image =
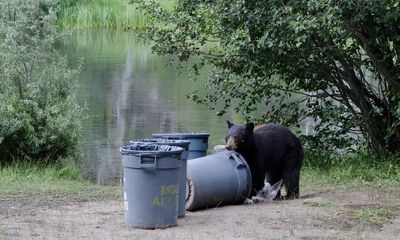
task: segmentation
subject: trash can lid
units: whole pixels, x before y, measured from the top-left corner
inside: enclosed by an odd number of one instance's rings
[[[173,133],[158,133],[152,134],[153,137],[157,137],[172,138],[176,139],[177,138],[204,138],[209,137],[209,133],[195,132],[188,132],[184,133],[177,132]]]
[[[120,148],[120,153],[124,155],[134,155],[141,156],[145,155],[152,156],[165,156],[183,153],[184,149],[178,146],[163,145],[159,145],[150,143],[138,142],[134,142],[129,144],[128,144]]]

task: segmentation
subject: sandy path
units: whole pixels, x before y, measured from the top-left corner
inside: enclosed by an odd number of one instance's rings
[[[251,205],[228,206],[194,212],[188,212],[184,218],[178,220],[178,226],[161,230],[145,230],[133,229],[125,225],[123,221],[123,207],[121,202],[116,200],[56,206],[52,208],[38,207],[14,216],[0,218],[0,230],[10,239],[153,239],[262,239],[400,239],[400,211],[396,198],[386,198],[385,194],[393,194],[393,192],[384,194],[372,192],[368,190],[353,191],[350,199],[347,191],[331,191],[316,193],[305,198],[288,201],[280,201]],[[372,211],[379,211],[386,208],[394,210],[393,215],[389,212],[382,221],[374,222],[374,218],[357,214]],[[399,192],[397,188],[391,191]]]

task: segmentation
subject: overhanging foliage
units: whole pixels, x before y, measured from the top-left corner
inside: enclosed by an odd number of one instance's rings
[[[275,121],[290,125],[298,123],[301,119],[312,118],[315,122],[315,134],[306,137],[314,148],[321,145],[335,147],[346,147],[352,144],[348,133],[361,133],[377,153],[387,151],[398,152],[400,148],[400,107],[399,103],[400,75],[399,53],[400,49],[400,3],[395,0],[309,0],[305,1],[289,0],[243,1],[180,0],[174,11],[165,11],[155,2],[138,0],[133,2],[146,12],[154,24],[146,32],[146,36],[154,41],[153,50],[160,54],[176,54],[182,62],[195,55],[201,56],[202,62],[193,66],[195,72],[204,64],[213,64],[214,70],[206,86],[211,90],[210,94],[202,95],[195,92],[190,96],[197,102],[207,103],[213,108],[219,103],[223,103],[222,108],[218,109],[222,115],[228,107],[234,107],[236,111],[248,115],[256,109],[260,103],[268,106],[262,121]]]

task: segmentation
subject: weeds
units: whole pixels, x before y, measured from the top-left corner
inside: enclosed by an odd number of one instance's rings
[[[78,166],[73,161],[69,161],[65,164],[57,164],[45,166],[29,163],[24,163],[20,162],[7,165],[0,168],[0,201],[14,196],[23,197],[34,194],[39,195],[45,195],[52,196],[49,198],[69,198],[66,196],[70,193],[80,193],[73,197],[77,201],[82,202],[102,198],[102,196],[106,196],[114,198],[120,195],[120,189],[117,187],[108,187],[104,186],[100,187],[82,178],[82,176]]]
[[[308,206],[315,207],[332,207],[334,206],[333,203],[329,202],[322,198],[318,199],[319,198],[310,198],[312,199],[307,199],[303,201],[303,204]]]
[[[126,0],[84,0],[82,1],[77,1],[72,4],[64,6],[59,14],[59,22],[61,26],[68,28],[105,28],[126,29],[130,28],[139,29],[143,29],[148,21],[141,11],[137,10],[135,5],[131,4]],[[171,9],[175,4],[175,0],[167,0],[159,2],[165,9]]]
[[[68,165],[57,164],[45,166],[19,162],[0,167],[0,216],[14,216],[23,214],[30,209],[43,206],[49,207],[54,206],[92,201],[119,199],[122,191],[120,187],[98,186],[83,179],[77,166],[69,161]]]
[[[302,171],[302,181],[304,185],[345,185],[349,187],[368,186],[385,186],[400,184],[400,161],[398,161],[396,156],[388,156],[380,158],[376,158],[367,151],[360,151],[360,152],[345,154],[344,155],[332,156],[322,154],[319,156],[306,156],[304,163],[304,167]]]
[[[71,163],[72,161],[66,165],[57,164],[46,166],[38,164],[20,162],[9,164],[0,168],[0,197],[11,194],[30,193],[38,192],[59,191],[64,192],[77,190],[89,187],[90,183],[86,182],[81,178],[81,174],[77,166]]]
[[[378,226],[382,226],[386,223],[387,223],[394,217],[399,214],[400,210],[400,208],[395,206],[384,206],[380,207],[365,207],[358,209],[353,210],[348,213],[348,216],[352,219],[365,224],[370,224]]]

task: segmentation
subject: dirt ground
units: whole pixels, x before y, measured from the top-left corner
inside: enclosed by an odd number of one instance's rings
[[[187,213],[185,217],[178,220],[178,226],[159,230],[142,230],[130,228],[124,224],[123,215],[123,202],[119,200],[103,200],[90,201],[82,203],[74,201],[62,201],[57,204],[40,204],[35,197],[22,199],[16,198],[0,201],[0,239],[109,239],[206,239],[297,239],[400,239],[400,188],[382,189],[375,190],[371,188],[339,190],[333,188],[322,190],[308,189],[303,197],[296,200],[276,201],[251,205],[244,205],[228,206]]]

